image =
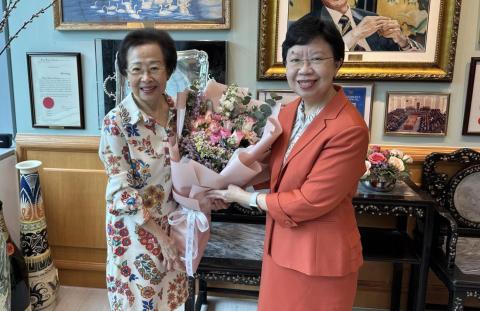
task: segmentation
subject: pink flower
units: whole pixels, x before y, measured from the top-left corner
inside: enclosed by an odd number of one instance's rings
[[[375,152],[368,156],[368,160],[373,164],[379,164],[386,161],[386,159],[384,155],[382,153],[378,152]]]
[[[211,144],[215,145],[218,144],[222,137],[221,135],[217,134],[211,134],[209,138],[211,143]]]
[[[232,134],[230,130],[225,128],[221,128],[220,130],[220,134],[223,139],[225,139],[231,136],[231,134]]]
[[[238,146],[242,140],[245,136],[243,132],[238,130],[235,130],[231,136],[234,140],[236,145]]]
[[[231,132],[232,129],[234,124],[229,120],[225,120],[223,123],[223,127]]]
[[[213,113],[211,116],[212,120],[219,121],[223,120],[222,119],[222,115],[221,114]]]
[[[247,132],[252,131],[252,129],[255,123],[256,123],[256,119],[253,118],[249,116],[247,116],[242,126],[242,131]]]
[[[218,133],[221,129],[221,125],[216,121],[212,121],[209,125],[208,129],[213,133]]]
[[[374,152],[380,152],[380,146],[374,145],[371,147],[371,150]]]
[[[200,116],[194,121],[193,122],[193,129],[197,130],[200,127],[206,123],[205,117],[204,116]]]

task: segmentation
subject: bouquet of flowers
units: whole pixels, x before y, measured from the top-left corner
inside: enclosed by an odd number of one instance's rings
[[[235,151],[240,147],[245,148],[258,142],[261,136],[268,117],[272,114],[272,108],[277,102],[263,103],[253,101],[247,90],[234,85],[229,85],[221,96],[217,103],[207,97],[194,85],[189,92],[186,105],[185,125],[182,132],[180,143],[180,153],[188,158],[196,161],[217,172],[221,172],[225,167]]]
[[[270,104],[253,100],[246,89],[233,85],[227,86],[210,80],[203,92],[194,85],[191,89],[177,95],[177,133],[180,138],[178,144],[170,148],[173,190],[173,197],[179,204],[178,209],[168,215],[171,226],[171,234],[177,244],[188,275],[193,275],[198,265],[209,238],[210,206],[203,199],[205,192],[211,189],[224,189],[230,184],[244,186],[268,180],[268,171],[262,162],[268,153],[271,145],[283,131],[275,117],[281,105],[272,105],[276,100],[269,100]]]
[[[395,149],[390,149],[383,150],[378,146],[373,146],[368,149],[367,158],[365,162],[367,169],[361,180],[375,181],[390,180],[401,180],[409,177],[408,168],[408,164],[412,164],[413,160],[411,156],[403,153],[402,151]]]

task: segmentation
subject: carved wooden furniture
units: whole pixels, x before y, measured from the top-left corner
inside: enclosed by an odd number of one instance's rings
[[[374,216],[389,215],[396,216],[397,222],[397,227],[393,229],[360,227],[364,258],[368,261],[378,261],[394,263],[392,285],[391,310],[399,310],[401,295],[403,264],[411,264],[413,273],[409,286],[409,310],[424,310],[425,297],[433,229],[433,200],[425,194],[410,181],[398,183],[395,189],[388,193],[373,192],[360,185],[359,190],[353,201],[356,213]],[[202,304],[207,304],[207,293],[218,289],[208,287],[208,281],[221,281],[249,285],[259,285],[261,268],[261,259],[263,244],[264,215],[235,205],[225,211],[212,214],[212,235],[205,254],[194,278],[190,279],[190,293],[195,293],[197,278],[199,286],[198,297],[196,301],[194,295],[190,296],[185,306],[185,310],[200,310]],[[415,245],[414,241],[407,233],[407,217],[414,217],[423,221],[426,225],[419,244]],[[240,290],[224,289],[222,291],[258,296],[257,292],[245,292]]]
[[[424,164],[422,186],[437,201],[438,219],[436,229],[437,241],[432,252],[431,267],[436,274],[449,290],[448,310],[463,310],[465,297],[475,297],[480,300],[480,153],[465,148],[449,153],[433,153],[427,156]]]

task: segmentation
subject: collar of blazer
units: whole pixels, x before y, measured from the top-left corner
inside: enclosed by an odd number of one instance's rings
[[[348,100],[340,86],[334,85],[337,93],[332,99],[312,121],[305,131],[298,140],[294,146],[283,166],[283,158],[287,149],[296,115],[297,108],[301,101],[301,98],[298,98],[283,109],[279,115],[280,124],[285,126],[284,131],[280,139],[278,150],[275,154],[273,154],[275,160],[272,166],[272,185],[276,185],[279,176],[282,170],[286,167],[290,160],[298,154],[307,146],[309,142],[322,132],[326,125],[326,120],[332,119],[336,119]]]

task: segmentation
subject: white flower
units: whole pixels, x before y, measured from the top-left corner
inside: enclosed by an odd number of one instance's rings
[[[405,166],[402,160],[396,157],[391,157],[388,159],[388,163],[394,167],[400,172],[404,171],[405,170]]]
[[[222,106],[226,109],[224,110],[231,111],[234,109],[234,104],[230,100],[227,100],[223,101]]]
[[[402,159],[404,162],[409,164],[413,163],[413,158],[409,155],[404,155]]]
[[[392,156],[402,159],[404,155],[404,154],[401,150],[395,149],[393,149],[389,151],[391,156]]]
[[[370,173],[371,163],[369,161],[365,161],[366,170],[364,174],[363,174],[361,178],[364,178],[370,175]]]
[[[371,164],[370,161],[366,160],[365,161],[365,165],[367,170],[369,170],[371,168]]]

